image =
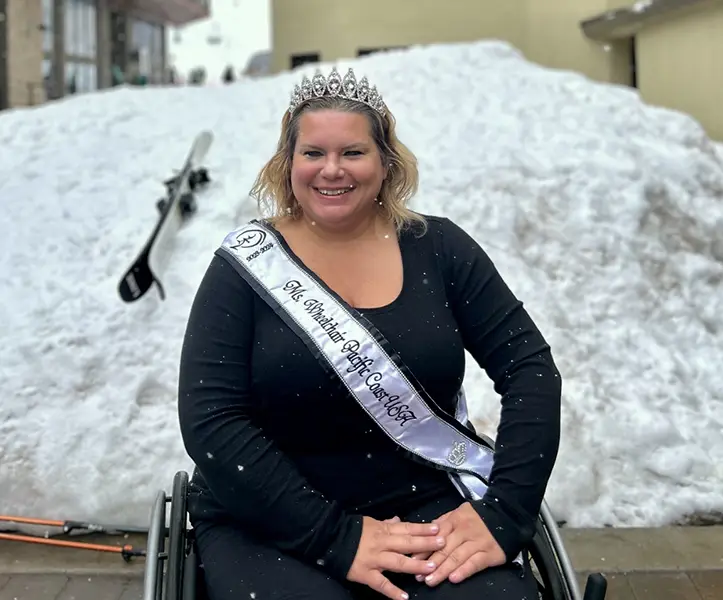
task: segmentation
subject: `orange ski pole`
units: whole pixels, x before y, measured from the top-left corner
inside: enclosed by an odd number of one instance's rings
[[[62,547],[107,552],[120,554],[127,563],[132,557],[141,556],[146,556],[145,550],[139,550],[135,549],[130,545],[116,546],[79,542],[40,538],[19,534],[14,534],[0,533],[0,539]]]
[[[62,528],[63,533],[68,533],[74,530],[81,530],[99,533],[137,533],[142,534],[147,533],[147,529],[138,527],[103,525],[83,521],[65,520],[58,520],[16,516],[0,515],[0,522],[6,522]]]

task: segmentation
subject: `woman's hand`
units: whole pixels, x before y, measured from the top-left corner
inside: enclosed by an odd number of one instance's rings
[[[354,561],[347,575],[347,580],[367,585],[376,591],[393,600],[407,600],[409,595],[396,586],[384,575],[383,570],[423,576],[432,572],[433,568],[423,561],[413,559],[409,555],[417,553],[430,553],[444,546],[444,539],[438,535],[440,526],[436,524],[411,523],[401,522],[397,517],[382,522],[369,517],[363,517],[362,534]]]
[[[444,547],[432,553],[418,553],[411,557],[425,564],[429,562],[436,564],[434,571],[426,576],[417,575],[417,581],[425,581],[429,586],[434,587],[446,579],[453,583],[458,583],[489,567],[503,565],[507,560],[504,552],[493,537],[482,519],[468,501],[456,509],[447,513],[432,521],[440,526],[439,535],[446,540]]]

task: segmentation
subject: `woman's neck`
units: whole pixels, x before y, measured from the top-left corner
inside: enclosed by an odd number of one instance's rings
[[[362,242],[389,238],[394,230],[393,224],[388,222],[376,211],[371,212],[358,218],[353,221],[343,225],[329,227],[307,215],[303,215],[293,222],[289,222],[288,226],[303,231],[304,235],[326,245],[337,245],[342,246]]]

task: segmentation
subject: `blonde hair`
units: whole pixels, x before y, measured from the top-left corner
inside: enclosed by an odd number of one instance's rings
[[[377,111],[362,103],[339,97],[321,97],[305,101],[292,115],[286,110],[281,125],[281,132],[276,152],[260,171],[250,193],[257,201],[260,209],[270,214],[269,220],[273,223],[284,217],[300,218],[301,209],[293,194],[290,177],[293,155],[298,137],[300,117],[307,111],[332,110],[362,114],[366,117],[370,125],[371,134],[384,164],[388,166],[388,173],[382,184],[377,198],[384,217],[393,222],[398,232],[413,224],[419,224],[426,231],[426,221],[423,216],[409,209],[406,204],[417,191],[419,178],[416,157],[397,137],[395,131],[396,121],[388,109],[384,118]]]

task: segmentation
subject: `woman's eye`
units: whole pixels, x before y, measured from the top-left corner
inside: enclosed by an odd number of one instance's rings
[[[322,152],[318,151],[304,151],[302,155],[309,157],[318,157],[322,155]],[[356,151],[347,151],[343,154],[346,156],[358,156],[363,155],[363,152],[355,150]]]

